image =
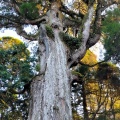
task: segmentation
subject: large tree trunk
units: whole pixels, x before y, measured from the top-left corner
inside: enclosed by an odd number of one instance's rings
[[[31,99],[30,104],[29,115],[28,120],[72,120],[71,106],[71,102],[70,93],[71,95],[70,89],[69,70],[67,66],[67,62],[66,47],[59,37],[59,33],[61,28],[58,18],[55,17],[56,13],[56,11],[54,9],[49,12],[48,13],[49,25],[53,27],[52,29],[53,29],[54,38],[51,39],[51,38],[47,36],[44,23],[41,25],[40,30],[40,39],[39,43],[40,47],[40,66],[41,64],[40,76],[37,76],[31,85]]]
[[[30,107],[29,120],[71,120],[71,109],[70,90],[70,86],[68,72],[66,57],[65,48],[64,44],[63,44],[59,38],[58,34],[56,31],[55,41],[50,41],[50,52],[49,56],[47,60],[47,64],[46,69],[44,74],[38,77],[37,76],[33,83],[32,81],[31,92],[31,103]]]

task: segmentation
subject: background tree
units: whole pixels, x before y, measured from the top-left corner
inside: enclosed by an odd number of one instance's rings
[[[106,17],[103,22],[103,26],[102,28],[104,36],[104,43],[103,41],[105,49],[106,50],[105,57],[106,60],[110,60],[115,63],[119,63],[120,61],[119,62],[120,58],[120,40],[119,42],[120,36],[119,30],[120,26],[119,21],[120,12],[119,8],[117,8],[112,11],[108,11]],[[109,42],[110,41],[112,42]]]
[[[38,41],[39,51],[38,53],[40,57],[40,68],[39,75],[35,77],[31,83],[31,89],[30,91],[31,95],[29,113],[28,120],[42,120],[40,119],[49,120],[49,119],[64,120],[62,119],[71,120],[72,118],[71,110],[70,91],[70,84],[74,77],[71,73],[70,69],[78,64],[80,59],[82,59],[88,49],[96,43],[97,43],[100,38],[101,34],[101,22],[102,18],[101,14],[105,9],[111,5],[120,3],[119,1],[111,0],[108,1],[104,0],[83,0],[79,1],[77,0],[73,1],[73,6],[66,7],[64,0],[31,0],[26,1],[20,0],[5,0],[7,1],[2,0],[0,4],[1,4],[1,8],[2,12],[0,14],[0,27],[11,28],[15,28],[17,33],[27,39],[32,41],[36,39]],[[23,27],[29,26],[27,25],[37,26],[36,31],[31,34],[27,34]]]
[[[6,120],[15,119],[27,119],[28,113],[28,105],[29,93],[28,95],[29,89],[29,83],[34,74],[32,68],[32,67],[30,64],[31,61],[32,63],[34,59],[32,58],[30,58],[30,53],[23,42],[17,39],[9,37],[3,37],[1,38],[0,39],[1,44],[0,49],[0,119],[3,120],[8,119]]]
[[[109,119],[115,120],[119,120],[120,118],[119,113],[120,105],[119,107],[120,102],[120,98],[119,89],[120,88],[119,81],[120,72],[119,68],[112,64],[108,63],[103,63],[96,66],[94,67],[96,68],[92,68],[89,66],[80,66],[79,71],[75,72],[74,73],[78,74],[79,78],[79,80],[77,80],[73,81],[72,88],[72,96],[73,96],[72,100],[73,114],[73,118],[76,120],[76,118],[79,120],[84,119],[89,120],[87,119],[98,120],[111,120]]]

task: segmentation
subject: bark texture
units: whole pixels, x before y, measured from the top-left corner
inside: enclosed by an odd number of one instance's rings
[[[46,62],[46,69],[44,74],[39,77],[36,77],[36,78],[32,84],[31,89],[32,93],[31,91],[31,108],[28,120],[71,120],[71,111],[70,92],[70,88],[67,64],[66,58],[65,47],[59,38],[58,33],[59,32],[55,31],[55,41],[49,41],[50,46],[49,50],[49,54],[48,58]]]
[[[48,14],[48,20],[50,17],[49,24],[53,30],[54,38],[49,38],[46,33],[45,24],[42,24],[40,28],[40,38],[39,42],[40,50],[40,65],[41,67],[40,76],[37,76],[31,85],[31,98],[29,115],[28,120],[72,120],[71,105],[70,93],[70,89],[69,70],[67,66],[66,47],[62,41],[61,40],[59,34],[61,27],[61,26],[60,22],[58,18],[56,18],[56,14],[57,10],[55,11],[53,7],[53,10],[49,11]],[[51,18],[52,16],[52,20]]]

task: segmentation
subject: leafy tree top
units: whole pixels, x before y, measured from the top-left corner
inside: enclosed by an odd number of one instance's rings
[[[112,11],[107,12],[107,15],[104,21],[103,22],[103,26],[104,42],[104,46],[106,50],[105,57],[106,60],[110,60],[116,63],[117,61],[119,64],[120,60],[120,31],[119,33],[120,27],[119,19],[120,17],[120,9],[118,8],[117,8]]]
[[[25,119],[27,118],[28,102],[29,94],[28,96],[29,87],[29,83],[34,74],[32,70],[32,65],[31,67],[30,62],[32,62],[35,60],[32,58],[30,58],[30,53],[23,42],[20,40],[10,37],[2,37],[1,39],[0,37],[0,42],[2,42],[1,46],[0,47],[0,112],[1,116],[5,119]],[[23,94],[19,96],[17,94]],[[22,111],[22,112],[19,111],[23,110]]]
[[[19,40],[11,37],[3,37],[0,42],[2,42],[2,45],[0,49],[0,59],[1,57],[0,62],[0,78],[3,82],[4,83],[2,87],[4,88],[8,84],[9,87],[17,89],[15,88],[19,87],[17,88],[22,88],[24,84],[27,84],[25,83],[30,81],[28,80],[30,80],[33,73],[31,69],[30,64],[31,59],[30,57],[30,53],[26,47],[25,44],[21,43],[23,42]]]
[[[11,37],[4,37],[0,38],[0,48],[3,49],[7,49],[5,50],[9,49],[15,45],[22,44],[22,41],[18,39]]]

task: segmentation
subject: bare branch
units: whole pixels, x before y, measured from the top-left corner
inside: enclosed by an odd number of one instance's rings
[[[96,8],[96,13],[95,17],[96,15],[95,20],[93,25],[94,27],[93,31],[90,35],[90,37],[87,43],[87,48],[88,48],[92,46],[97,43],[100,38],[101,34],[101,12],[102,12],[101,8],[102,6],[100,2],[98,2],[97,9]]]

